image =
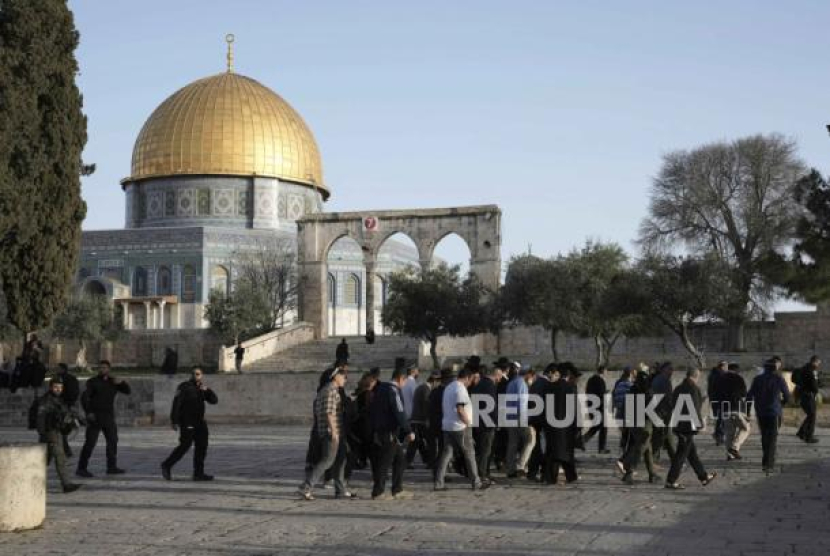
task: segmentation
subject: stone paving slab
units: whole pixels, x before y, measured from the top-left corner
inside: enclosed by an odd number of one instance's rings
[[[218,477],[213,483],[191,483],[188,457],[175,468],[173,483],[161,480],[158,464],[176,443],[176,433],[163,428],[122,428],[118,458],[129,474],[113,479],[103,474],[103,438],[89,468],[97,477],[83,482],[86,488],[69,495],[61,494],[51,469],[47,524],[38,531],[0,535],[0,555],[270,555],[371,555],[408,556],[435,554],[488,556],[545,554],[595,556],[648,554],[652,556],[719,555],[830,555],[830,435],[820,431],[821,444],[807,446],[796,439],[791,429],[783,429],[779,447],[781,472],[770,476],[761,473],[759,437],[753,433],[744,450],[744,461],[729,463],[707,435],[697,441],[705,464],[722,475],[711,485],[703,489],[688,470],[681,478],[689,488],[676,493],[645,482],[625,486],[612,472],[612,457],[580,452],[580,484],[543,487],[524,481],[501,481],[489,490],[474,494],[460,477],[454,479],[448,492],[433,493],[429,474],[419,465],[405,477],[413,500],[385,502],[334,500],[332,490],[318,490],[315,502],[298,501],[295,493],[302,476],[307,427],[213,426],[207,469]],[[368,498],[370,485],[368,471],[356,471],[350,486]],[[0,440],[29,440],[30,431],[0,428]],[[80,438],[72,444],[78,452]]]

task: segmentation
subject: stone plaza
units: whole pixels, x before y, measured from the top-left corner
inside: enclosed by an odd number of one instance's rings
[[[827,518],[830,507],[830,435],[821,429],[819,444],[808,446],[797,440],[791,427],[780,431],[778,472],[768,477],[760,471],[760,438],[754,432],[744,449],[744,461],[728,463],[709,435],[700,435],[698,442],[705,465],[721,475],[709,487],[700,487],[688,469],[681,477],[688,490],[669,491],[640,479],[630,487],[613,475],[613,456],[598,456],[593,442],[586,453],[578,452],[580,481],[572,486],[542,486],[523,480],[500,480],[489,490],[474,494],[463,479],[454,475],[448,492],[433,492],[430,474],[419,462],[405,476],[406,488],[414,494],[411,500],[374,502],[369,499],[369,471],[357,470],[350,485],[362,497],[357,500],[333,500],[333,490],[318,489],[316,501],[300,501],[295,493],[302,475],[308,430],[307,426],[220,426],[213,426],[207,471],[217,474],[214,483],[191,483],[188,457],[174,469],[174,482],[165,482],[159,474],[159,463],[176,443],[177,434],[165,427],[122,428],[118,457],[129,473],[114,480],[103,474],[103,444],[96,449],[90,469],[97,477],[86,481],[83,489],[70,495],[61,495],[50,468],[47,521],[42,529],[0,536],[0,555],[82,554],[87,555],[378,555],[403,556],[429,554],[476,555],[516,555],[543,554],[601,556],[631,555],[676,556],[728,555],[732,556],[825,555],[830,553]],[[32,433],[18,428],[1,429],[0,440],[31,441]],[[610,446],[616,446],[616,435],[612,432]]]

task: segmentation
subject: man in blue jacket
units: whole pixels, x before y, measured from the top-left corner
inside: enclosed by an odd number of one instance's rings
[[[764,363],[763,373],[755,377],[747,395],[747,401],[754,406],[761,435],[763,457],[762,464],[764,472],[771,473],[774,469],[778,431],[781,424],[782,408],[790,400],[790,392],[784,380],[779,373],[782,363],[779,357],[775,356]]]
[[[372,499],[383,500],[406,497],[403,491],[403,475],[407,465],[407,461],[404,444],[415,440],[405,411],[401,390],[407,379],[407,369],[399,368],[394,370],[391,382],[378,382],[369,409],[369,413],[373,436],[372,456],[371,460],[373,480]],[[387,477],[390,467],[392,468],[392,492],[391,496],[385,492]]]

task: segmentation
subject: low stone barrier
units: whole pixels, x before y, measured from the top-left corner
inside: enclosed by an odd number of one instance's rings
[[[0,444],[0,532],[8,532],[32,529],[42,526],[46,513],[46,446],[39,444]]]

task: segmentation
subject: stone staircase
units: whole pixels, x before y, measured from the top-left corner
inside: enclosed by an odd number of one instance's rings
[[[243,366],[243,372],[319,372],[332,365],[335,359],[335,350],[343,337],[339,336],[321,340],[317,340],[298,345],[264,359],[259,360]],[[372,367],[379,367],[383,370],[390,370],[394,368],[395,358],[403,357],[409,364],[417,361],[420,341],[414,338],[399,336],[377,336],[374,344],[368,345],[363,336],[347,336],[346,340],[349,346],[350,356],[349,362],[351,370],[367,370]]]

